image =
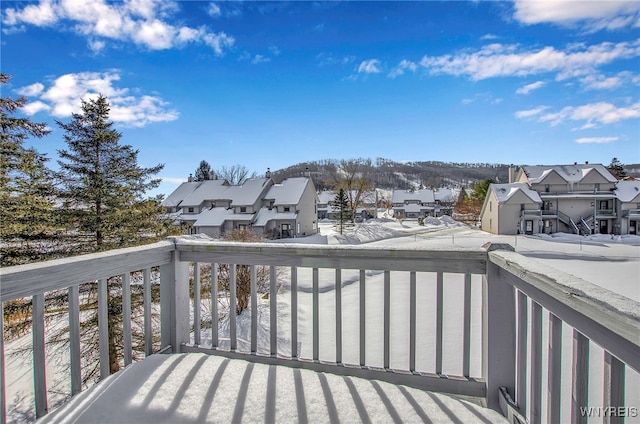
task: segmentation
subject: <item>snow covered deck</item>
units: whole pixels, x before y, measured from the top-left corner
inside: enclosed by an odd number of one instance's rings
[[[482,248],[404,248],[217,242],[180,238],[151,245],[2,269],[2,305],[14,299],[32,298],[33,374],[35,416],[45,417],[50,411],[49,398],[62,389],[48,386],[44,294],[68,289],[70,342],[69,368],[71,402],[45,418],[64,421],[80,412],[83,420],[108,412],[110,421],[140,421],[145,412],[149,421],[197,421],[208,416],[220,421],[249,420],[314,420],[324,413],[327,420],[397,421],[414,420],[495,422],[496,414],[531,422],[581,421],[581,407],[627,407],[629,412],[637,411],[637,392],[629,389],[626,374],[640,371],[640,307],[639,303],[521,256],[506,245],[489,245]],[[83,392],[80,350],[80,284],[97,280],[101,382]],[[107,277],[121,276],[124,371],[109,377]],[[225,313],[218,299],[226,299],[226,311],[235,310],[238,270],[231,266],[229,291],[210,284],[210,297],[205,297],[206,274],[216,281],[220,264],[245,264],[250,267],[251,293],[249,308],[240,315]],[[146,359],[133,363],[130,291],[134,273],[144,286],[144,334]],[[160,350],[173,355],[151,355],[151,309],[160,309]],[[7,420],[7,382],[5,372],[0,372],[0,423]],[[269,296],[258,296],[257,271],[263,266],[267,277],[262,286]],[[150,285],[160,284],[160,305],[151,302]],[[450,398],[446,394],[474,399],[488,409]],[[605,371],[600,379],[589,378],[595,362]],[[595,345],[604,350],[604,361],[589,352]],[[0,347],[0,371],[5,369],[4,338]],[[593,404],[593,393],[600,393],[601,403]],[[216,317],[210,329],[205,323],[206,317]]]
[[[64,406],[44,417],[40,423],[145,423],[264,422],[268,423],[323,422],[339,423],[380,422],[462,422],[507,423],[506,419],[495,411],[449,396],[373,380],[311,371],[306,369],[262,364],[197,353],[187,354],[153,355],[109,377],[99,384],[76,396]]]

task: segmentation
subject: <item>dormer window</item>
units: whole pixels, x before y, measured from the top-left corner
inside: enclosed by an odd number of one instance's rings
[[[240,211],[241,213],[245,213],[247,212],[247,208],[245,207],[240,207]]]
[[[193,207],[189,207],[188,210],[189,213],[193,213],[194,212],[194,208]]]
[[[596,191],[600,191],[600,183],[596,183],[595,185],[595,189]]]
[[[547,192],[547,194],[550,190],[550,185],[548,184],[546,185],[545,186],[545,192]]]
[[[290,212],[290,207],[284,207],[284,212]]]

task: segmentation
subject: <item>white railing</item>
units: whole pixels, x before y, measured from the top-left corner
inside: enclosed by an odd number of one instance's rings
[[[69,290],[69,306],[71,395],[81,390],[80,343],[79,284],[97,279],[99,289],[100,367],[102,379],[109,374],[108,330],[106,278],[122,275],[124,330],[124,365],[131,363],[131,306],[128,294],[130,273],[143,269],[145,290],[145,354],[151,354],[149,269],[160,267],[161,352],[204,352],[255,361],[377,379],[420,388],[485,399],[489,408],[501,409],[506,416],[532,422],[559,422],[562,395],[559,382],[562,352],[561,333],[563,323],[572,327],[574,344],[570,349],[573,381],[568,409],[572,420],[582,422],[580,407],[588,406],[587,393],[596,387],[588,377],[589,345],[591,341],[605,350],[604,406],[624,407],[625,367],[640,372],[640,304],[543,266],[512,251],[508,245],[490,245],[476,249],[407,249],[227,243],[178,239],[145,246],[2,269],[2,303],[21,298],[32,298],[35,411],[38,418],[48,413],[45,350],[45,293],[62,289]],[[211,337],[204,344],[202,326],[201,263],[212,264],[211,279],[217,281],[218,264],[249,265],[251,278],[250,325],[248,340],[241,340],[239,319],[232,313],[228,315],[228,330],[218,329],[218,298],[228,294],[229,310],[235,311],[236,266],[229,266],[229,293],[218,293],[218,284],[211,285]],[[268,266],[268,339],[260,344],[256,268]],[[543,364],[542,308],[549,313],[547,365]],[[6,377],[4,371],[0,373],[0,422],[6,422]],[[450,351],[461,352],[459,364],[452,368],[448,365]],[[543,374],[547,374],[547,402],[543,410],[542,391]],[[452,337],[446,326],[458,321],[460,337]],[[287,320],[281,320],[283,301],[290,302]],[[462,294],[445,298],[448,289],[456,285]],[[432,300],[433,314],[425,315],[426,298]],[[4,340],[0,346],[0,365],[5,368]],[[425,361],[424,350],[431,350],[432,364]],[[480,357],[479,371],[473,372],[475,357]],[[284,279],[288,294],[276,285]],[[190,294],[189,277],[193,276],[193,298]],[[482,323],[477,338],[473,323]],[[347,359],[347,352],[355,353],[353,362]],[[282,348],[283,334],[290,348]],[[433,331],[425,331],[426,322],[432,325]],[[397,303],[408,314],[398,313]],[[328,271],[333,284],[326,285]],[[284,266],[287,276],[276,271]]]

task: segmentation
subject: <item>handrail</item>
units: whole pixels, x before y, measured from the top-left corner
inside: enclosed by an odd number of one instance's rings
[[[199,351],[272,363],[386,380],[392,382],[465,395],[486,397],[489,408],[514,408],[511,413],[539,423],[542,373],[547,372],[554,382],[559,374],[561,349],[558,345],[563,322],[573,327],[575,344],[573,363],[574,377],[589,373],[583,364],[589,341],[595,342],[605,350],[605,406],[624,406],[624,397],[612,389],[624,384],[624,366],[640,371],[640,307],[639,303],[510,251],[507,245],[490,245],[475,249],[454,247],[440,248],[397,249],[385,247],[331,246],[289,244],[216,242],[180,237],[148,245],[1,269],[2,303],[24,297],[33,297],[34,349],[34,378],[37,417],[47,414],[44,318],[44,292],[68,288],[74,312],[70,314],[72,352],[79,343],[78,284],[98,280],[101,377],[108,375],[109,350],[107,343],[106,280],[112,276],[123,276],[123,298],[128,299],[129,272],[144,270],[145,293],[149,284],[149,270],[159,266],[162,349],[177,352]],[[249,265],[251,269],[251,350],[245,353],[238,351],[235,313],[229,316],[230,350],[218,347],[216,319],[212,327],[211,346],[200,346],[200,335],[192,337],[201,324],[190,321],[190,317],[200,317],[200,296],[189,297],[189,275],[195,275],[194,288],[199,292],[200,263]],[[444,289],[449,283],[450,273],[458,274],[463,288],[463,340],[459,340],[463,353],[462,376],[443,376],[444,321],[448,315],[443,298]],[[417,315],[421,307],[417,302],[416,287],[424,282],[415,276],[424,272],[435,273],[434,278],[425,282],[433,285],[435,306],[434,369],[430,376],[416,370]],[[392,289],[403,280],[396,271],[407,271],[409,346],[406,370],[391,370],[391,303]],[[350,308],[359,312],[360,365],[342,366],[343,304],[342,270],[356,270],[357,301]],[[319,270],[326,268],[335,271],[335,363],[320,361]],[[372,287],[366,270],[376,270],[383,291],[381,306],[376,312],[382,314],[382,369],[371,367],[365,348],[368,339],[365,289]],[[291,282],[291,357],[283,357],[277,348],[277,295],[275,266],[289,266]],[[482,299],[473,299],[482,304],[482,378],[469,378],[471,307],[472,276],[484,275]],[[269,278],[270,356],[256,352],[257,324],[255,269],[261,265],[271,266]],[[304,320],[308,322],[313,354],[305,360],[298,359],[298,292],[306,294],[308,289],[313,305]],[[542,307],[550,312],[548,369],[541,367],[542,333]],[[558,421],[560,395],[552,389],[547,404],[547,421]],[[3,365],[0,369],[0,424],[6,420],[6,381]],[[572,415],[578,414],[578,405],[587,406],[586,391],[578,383],[573,389]],[[79,391],[80,360],[77,356],[72,361],[72,393]],[[230,269],[230,310],[235,309],[236,270]],[[212,287],[212,311],[217,309],[217,287]],[[122,307],[130,331],[130,308]],[[0,346],[0,366],[4,363],[4,340]],[[150,307],[145,302],[145,320],[150,320]],[[131,351],[130,336],[125,338],[125,351]],[[308,275],[297,273],[301,268],[310,268]],[[132,360],[125,355],[125,365]],[[528,331],[532,340],[527,345]],[[507,394],[514,398],[505,402]]]

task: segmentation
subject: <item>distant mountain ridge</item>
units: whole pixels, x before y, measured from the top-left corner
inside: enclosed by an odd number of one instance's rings
[[[409,189],[423,187],[428,188],[451,187],[471,187],[477,182],[489,179],[502,183],[508,183],[508,170],[510,165],[506,164],[478,163],[463,163],[432,161],[419,161],[401,162],[383,158],[372,160],[374,186],[381,189]],[[286,178],[304,176],[310,176],[318,190],[328,188],[326,183],[330,174],[330,169],[339,164],[340,160],[332,159],[323,159],[318,161],[303,162],[272,172],[272,175],[276,181],[281,181]],[[640,174],[640,164],[623,165],[627,175],[638,178]]]

